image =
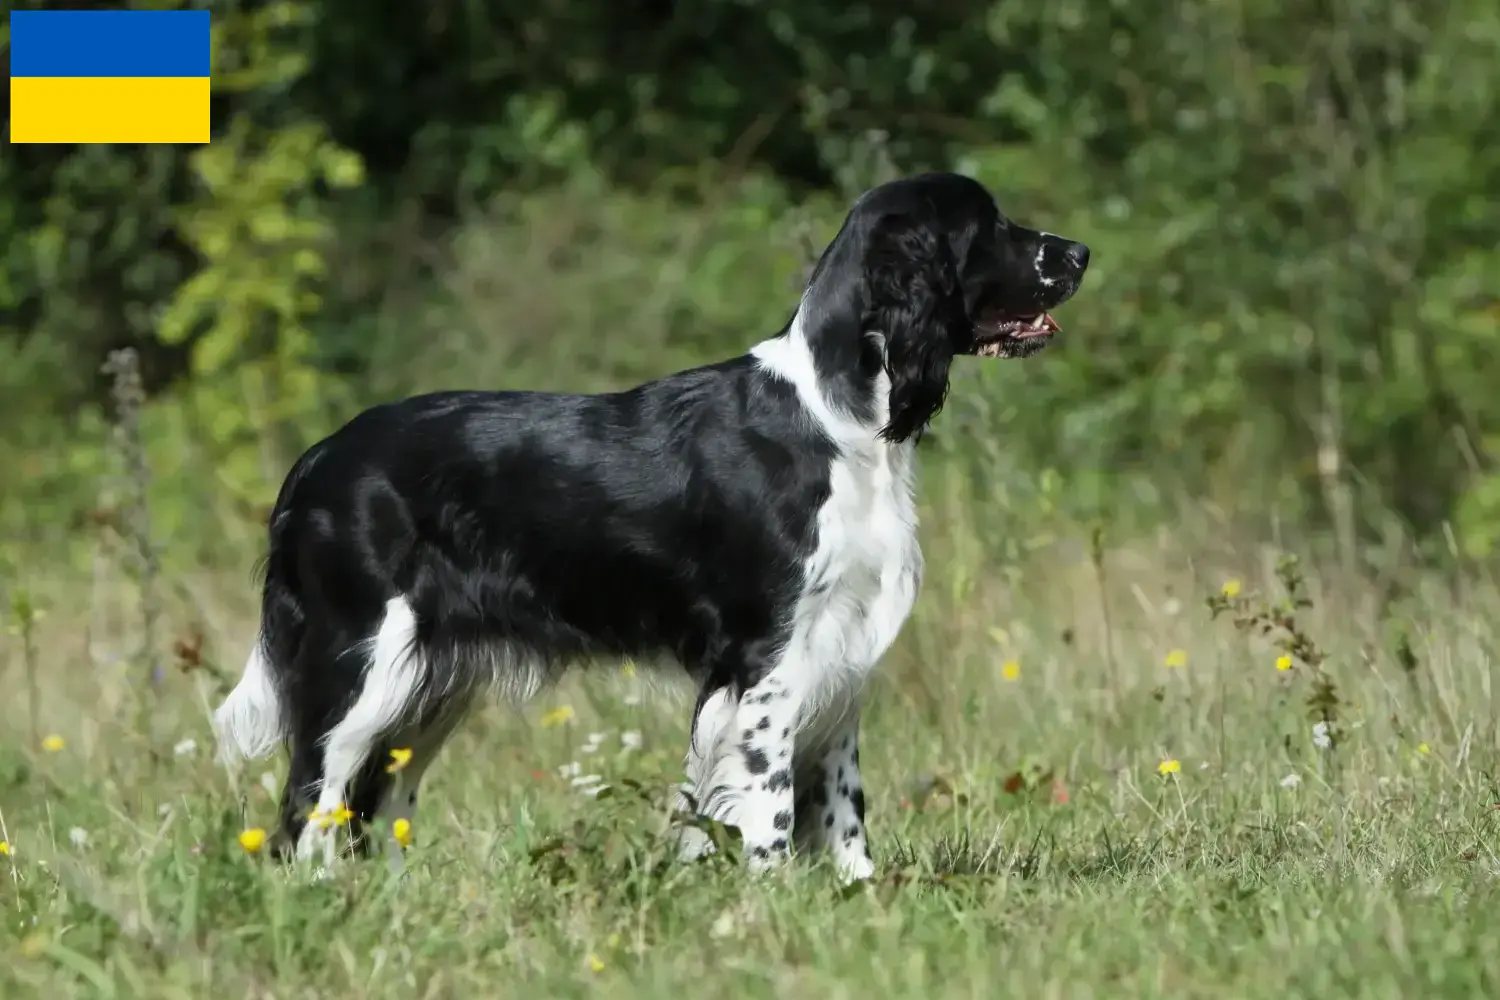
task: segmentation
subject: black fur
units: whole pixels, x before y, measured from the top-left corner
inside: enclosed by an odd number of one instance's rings
[[[370,408],[305,453],[289,472],[270,518],[260,646],[274,679],[291,765],[283,800],[282,839],[296,839],[319,789],[325,738],[353,703],[388,601],[402,596],[416,614],[416,644],[429,666],[402,731],[450,725],[479,691],[532,663],[550,679],[570,664],[599,657],[677,660],[707,695],[724,688],[743,693],[767,674],[787,638],[792,609],[803,589],[802,565],[817,545],[816,515],[830,493],[830,466],[839,453],[788,383],[746,355],[605,395],[536,392],[443,392]],[[930,174],[882,185],[861,197],[815,269],[799,310],[819,390],[833,409],[868,422],[881,407],[880,375],[889,377],[889,415],[878,436],[897,444],[919,433],[944,404],[952,360],[994,337],[992,319],[1031,316],[1064,301],[1077,288],[1087,261],[1081,245],[1010,223],[980,184],[955,174]],[[386,732],[346,794],[363,821],[372,817],[390,780],[381,766],[395,732]],[[1043,338],[1012,343],[1004,353],[1018,356],[1041,346]]]

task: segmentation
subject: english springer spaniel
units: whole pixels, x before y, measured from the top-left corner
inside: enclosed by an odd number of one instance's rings
[[[490,689],[527,699],[577,663],[624,658],[676,660],[699,689],[677,808],[738,828],[752,870],[780,863],[792,849],[826,849],[847,880],[871,875],[857,745],[861,688],[911,612],[923,573],[913,492],[915,439],[943,405],[956,355],[1019,359],[1039,351],[1059,329],[1049,313],[1078,289],[1090,255],[1084,244],[1012,223],[976,180],[939,172],[886,183],[863,194],[820,259],[786,328],[744,355],[614,393],[442,392],[369,408],[305,453],[290,470],[271,514],[259,636],[240,682],[213,717],[225,758],[266,756],[284,741],[290,753],[276,853],[333,863],[337,820],[348,821],[353,842],[369,850],[368,824],[411,819],[420,778],[468,707]],[[708,850],[707,838],[691,824],[682,837],[686,856]],[[413,751],[405,768],[387,773],[393,749]]]

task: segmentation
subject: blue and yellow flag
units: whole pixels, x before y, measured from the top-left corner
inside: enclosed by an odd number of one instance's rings
[[[208,11],[93,11],[31,10],[10,13],[10,142],[15,143],[207,143],[210,138],[210,17]]]

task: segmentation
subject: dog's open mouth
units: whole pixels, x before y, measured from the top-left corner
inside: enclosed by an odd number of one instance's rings
[[[974,354],[983,357],[1008,357],[1028,353],[1037,348],[1049,338],[1060,331],[1060,327],[1048,313],[1042,312],[1030,317],[1002,318],[983,321],[975,325],[975,339]]]

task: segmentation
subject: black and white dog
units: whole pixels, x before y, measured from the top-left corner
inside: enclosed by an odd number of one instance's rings
[[[214,717],[225,758],[265,756],[284,740],[291,756],[276,847],[330,864],[336,849],[327,816],[350,817],[351,827],[411,817],[421,775],[469,705],[493,688],[519,699],[533,695],[576,662],[610,658],[675,659],[699,687],[679,806],[738,828],[752,869],[768,867],[797,849],[827,849],[847,879],[871,875],[857,747],[860,690],[911,611],[923,573],[913,492],[915,438],[943,405],[955,356],[1024,357],[1041,349],[1058,329],[1048,313],[1076,292],[1089,261],[1085,245],[1010,222],[980,183],[941,172],[896,181],[864,193],[823,255],[786,329],[739,357],[614,393],[442,392],[371,408],[307,451],[290,470],[271,515],[260,632],[243,677]],[[413,749],[406,768],[387,774],[391,749]]]

